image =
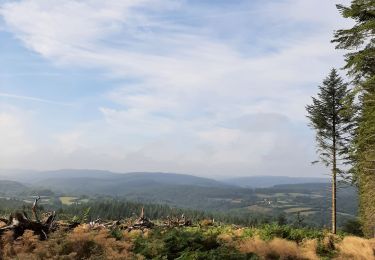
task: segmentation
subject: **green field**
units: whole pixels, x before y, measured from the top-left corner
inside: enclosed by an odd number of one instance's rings
[[[63,196],[65,197],[61,197],[59,198],[62,204],[65,205],[70,205],[78,201],[76,200],[79,198],[75,197]]]

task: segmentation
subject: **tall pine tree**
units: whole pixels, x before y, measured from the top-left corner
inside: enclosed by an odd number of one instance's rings
[[[349,50],[346,56],[346,65],[349,75],[353,77],[353,81],[359,91],[359,100],[360,114],[358,122],[358,127],[355,140],[353,145],[355,164],[354,170],[355,176],[359,190],[360,214],[364,234],[369,237],[375,236],[375,0],[353,0],[350,6],[346,7],[342,5],[337,6],[344,18],[350,18],[354,20],[355,24],[351,29],[339,30],[335,33],[333,42],[337,43],[337,48]]]
[[[307,117],[309,118],[311,127],[316,130],[317,152],[319,153],[320,159],[325,165],[331,167],[332,185],[332,233],[336,234],[336,185],[338,175],[343,174],[344,170],[340,168],[347,159],[348,147],[350,140],[350,131],[352,127],[352,114],[347,112],[346,101],[349,97],[349,92],[346,84],[338,74],[336,70],[332,69],[329,75],[319,87],[320,92],[316,98],[314,96],[312,104],[305,107],[308,113]]]

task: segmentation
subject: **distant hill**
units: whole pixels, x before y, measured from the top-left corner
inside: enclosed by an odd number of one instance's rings
[[[162,173],[143,173],[145,172],[123,174],[105,173],[101,175],[97,173],[92,176],[96,177],[80,177],[83,176],[88,176],[89,172],[83,171],[78,171],[76,175],[69,171],[67,175],[62,175],[61,171],[57,175],[42,174],[48,178],[44,179],[40,179],[32,184],[35,188],[46,188],[61,192],[68,194],[85,195],[96,195],[125,196],[129,199],[155,202],[176,204],[180,203],[184,205],[190,204],[192,197],[199,205],[201,200],[205,200],[211,189],[225,189],[231,186],[222,183],[211,179],[182,174]],[[219,196],[223,192],[215,191],[215,196]],[[233,188],[238,191],[238,186]]]
[[[185,185],[210,186],[223,186],[224,184],[218,181],[212,179],[194,176],[193,175],[169,173],[153,172],[114,173],[109,171],[77,169],[61,169],[63,170],[37,172],[33,171],[0,171],[0,173],[4,179],[13,180],[25,183],[41,184],[48,183],[54,183],[54,180],[61,180],[59,181],[68,180],[82,181],[86,178],[88,182],[98,180],[108,182],[114,181],[123,183],[126,182],[154,182],[162,184]]]
[[[224,186],[226,185],[215,180],[206,178],[193,176],[191,175],[167,173],[153,172],[138,172],[122,174],[103,171],[91,170],[58,170],[60,171],[44,172],[36,176],[34,184],[45,185],[64,186],[64,183],[69,183],[69,185],[77,185],[77,183],[85,185],[92,184],[103,186],[108,186],[108,185],[129,187],[141,185],[145,185],[145,186],[157,184],[164,185],[162,184],[177,185],[189,185],[210,187],[219,186]]]
[[[121,173],[116,173],[109,171],[86,169],[65,169],[50,171],[16,170],[4,170],[0,169],[0,179],[4,179],[16,181],[23,183],[42,184],[51,182],[51,180],[56,179],[62,180],[63,179],[79,179],[83,180],[85,178],[89,179],[108,180],[134,181],[138,182],[147,181],[152,181],[158,183],[178,185],[218,186],[222,187],[226,185],[236,186],[248,188],[256,188],[271,187],[275,185],[290,184],[317,183],[329,183],[329,178],[299,177],[277,176],[252,176],[229,178],[218,180],[190,175],[182,174],[155,172],[143,172]]]
[[[119,174],[108,171],[95,170],[91,170],[61,169],[63,170],[47,171],[20,170],[0,170],[0,176],[4,179],[13,180],[18,181],[24,183],[36,183],[42,181],[42,180],[59,178],[60,179],[83,178],[111,179],[116,178]]]
[[[301,177],[276,176],[249,176],[247,177],[239,177],[235,178],[223,179],[222,182],[233,185],[250,188],[262,188],[271,187],[275,185],[290,184],[316,183],[328,183],[330,179],[326,178]]]
[[[215,196],[220,197],[216,189],[220,189],[224,197],[232,193],[233,190],[244,193],[244,189],[253,188],[264,188],[271,187],[275,185],[289,185],[309,183],[328,183],[329,179],[321,178],[291,177],[283,176],[254,176],[233,178],[220,181],[212,179],[183,174],[166,173],[156,172],[138,172],[121,174],[108,171],[94,170],[70,169],[63,169],[61,170],[39,172],[23,170],[0,170],[0,174],[6,179],[19,182],[36,189],[52,189],[53,191],[72,194],[91,195],[129,196],[133,198],[146,198],[160,200],[173,200],[173,198],[168,198],[163,195],[174,196],[188,196],[189,189],[196,192],[204,197],[214,190]]]
[[[18,182],[14,181],[4,180],[0,180],[0,195],[12,195],[20,193],[25,191],[28,190],[28,187]]]
[[[187,208],[208,211],[214,211],[231,212],[231,214],[252,214],[257,215],[268,214],[274,216],[284,213],[292,217],[292,213],[302,211],[307,222],[323,226],[329,218],[330,197],[330,184],[328,179],[318,178],[302,178],[263,176],[230,179],[221,182],[216,180],[188,175],[168,173],[148,173],[144,172],[121,174],[106,171],[86,170],[60,170],[37,173],[38,172],[23,172],[18,175],[12,175],[11,177],[21,180],[20,182],[12,181],[6,181],[0,182],[0,197],[7,197],[12,194],[17,195],[22,199],[26,199],[30,196],[41,195],[51,196],[51,201],[60,201],[61,196],[75,197],[86,195],[94,200],[106,199],[110,197],[143,203],[165,204],[177,208]],[[339,184],[338,195],[339,220],[342,224],[346,219],[354,216],[357,211],[357,196],[355,188],[351,187],[342,188]]]

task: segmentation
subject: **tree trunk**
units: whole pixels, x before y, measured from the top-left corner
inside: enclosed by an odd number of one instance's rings
[[[336,170],[336,157],[334,153],[334,160],[332,172],[332,233],[335,234],[336,234],[336,177],[337,173]]]
[[[333,154],[332,171],[332,233],[336,235],[336,186],[337,168],[336,155],[337,151],[336,142],[336,116],[334,113],[333,118],[333,135],[332,150]],[[335,93],[333,96],[333,104],[335,104]],[[333,107],[333,112],[335,109],[335,107]]]

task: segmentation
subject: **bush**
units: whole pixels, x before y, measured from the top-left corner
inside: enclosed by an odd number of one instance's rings
[[[216,260],[220,259],[233,260],[256,260],[261,259],[254,253],[245,253],[247,254],[240,253],[233,249],[223,248],[221,248],[217,250],[212,250],[204,252],[198,251],[191,251],[183,252],[180,257],[175,259],[181,259],[208,260]]]
[[[107,229],[93,230],[87,225],[81,225],[69,232],[62,230],[49,234],[48,240],[41,241],[31,232],[25,232],[23,236],[14,241],[11,231],[4,233],[0,238],[0,259],[165,259],[227,259],[231,260],[252,259],[320,259],[372,259],[375,248],[375,239],[369,240],[357,237],[333,235],[327,235],[322,231],[303,228],[296,228],[274,224],[269,224],[259,228],[241,228],[229,225],[221,226],[168,228],[155,228],[151,230],[142,230],[124,231],[117,229],[111,230]]]
[[[335,246],[335,244],[334,237],[331,235],[319,240],[318,241],[318,242],[316,251],[319,256],[323,258],[321,259],[331,259],[335,257],[337,253]]]
[[[258,229],[257,235],[258,234],[262,240],[270,240],[276,237],[294,241],[298,243],[302,242],[303,239],[316,239],[314,238],[320,239],[324,237],[324,236],[323,232],[314,229],[302,228],[294,228],[290,226],[285,226],[287,225],[282,226],[275,224],[267,224],[262,227],[263,228]]]
[[[168,230],[154,229],[148,237],[139,236],[134,243],[134,252],[143,256],[149,259],[240,259],[258,259],[252,254],[247,255],[238,252],[236,248],[223,240],[223,235],[226,235],[218,228],[207,229],[195,228],[179,228]]]
[[[347,233],[350,234],[358,236],[363,236],[363,232],[362,231],[360,222],[356,219],[349,219],[344,225],[342,229],[342,231]]]
[[[112,237],[116,239],[117,240],[121,240],[123,238],[123,234],[121,230],[117,228],[113,229],[109,231],[111,236]]]
[[[207,226],[213,226],[214,224],[213,220],[209,219],[203,219],[205,220],[201,220],[199,224],[204,227]]]

